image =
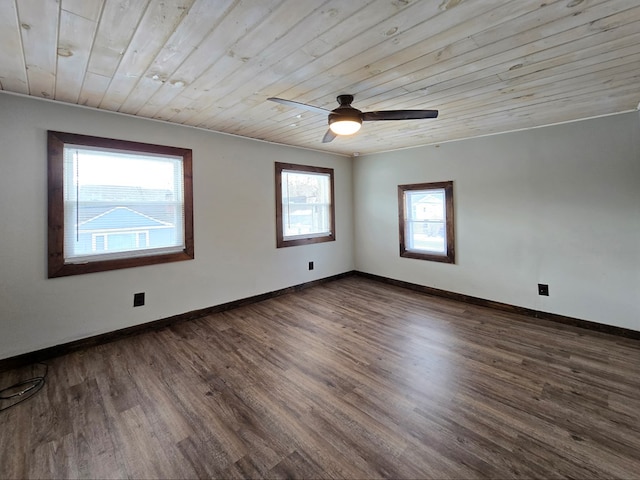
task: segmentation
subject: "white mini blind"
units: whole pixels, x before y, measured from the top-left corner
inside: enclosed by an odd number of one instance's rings
[[[84,146],[64,145],[64,254],[66,263],[75,263],[178,252],[185,248],[184,227],[184,206],[183,163],[181,157],[146,154]]]

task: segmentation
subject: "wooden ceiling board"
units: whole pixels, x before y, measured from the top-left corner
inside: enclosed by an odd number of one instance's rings
[[[25,94],[29,94],[26,69],[20,29],[18,18],[17,7],[14,2],[0,2],[0,87],[4,90],[16,93]]]
[[[38,0],[23,0],[17,6],[21,29],[23,53],[25,61],[30,95],[46,98],[55,98],[56,50],[48,46],[57,44],[59,9],[58,3],[52,2],[42,2]]]
[[[232,85],[251,84],[252,78],[259,76],[263,84],[268,81],[260,69],[263,63],[271,64],[276,63],[289,53],[296,50],[295,38],[288,38],[297,23],[295,19],[301,18],[304,22],[317,8],[317,3],[302,1],[292,5],[282,4],[264,19],[260,28],[252,30],[238,40],[221,60],[213,66],[220,75],[218,81],[212,82],[207,80],[206,84],[212,86],[208,91],[209,102],[203,103],[199,97],[193,100],[185,110],[174,115],[170,120],[191,125],[200,125],[218,111],[238,103],[238,98],[249,104],[253,91],[246,91],[243,96],[226,97],[233,89]],[[269,55],[271,51],[278,55]]]
[[[97,32],[93,42],[88,68],[89,72],[103,76],[112,78],[115,73],[122,58],[127,53],[131,40],[135,35],[138,26],[148,4],[149,0],[139,0],[135,2],[131,2],[124,0],[110,0],[105,2],[102,12]],[[141,32],[142,35],[152,35],[152,32]],[[24,0],[18,0],[19,4]]]
[[[187,122],[199,125],[205,120],[214,121],[216,116],[222,113],[228,118],[252,108],[264,105],[264,95],[255,92],[255,86],[252,79],[259,75],[264,91],[271,92],[275,90],[273,85],[281,82],[283,77],[301,70],[310,57],[305,51],[305,38],[316,39],[324,33],[330,20],[336,22],[352,19],[352,15],[365,8],[372,0],[353,0],[349,2],[334,0],[326,3],[311,12],[305,22],[291,25],[287,32],[275,40],[263,51],[252,57],[247,57],[247,66],[232,73],[223,81],[213,87],[214,95],[219,101],[215,102],[216,109],[207,114],[199,113],[188,119]],[[280,13],[286,16],[291,15],[287,9]],[[309,2],[301,2],[301,4],[314,5]],[[238,98],[244,99],[238,102]]]
[[[167,42],[172,33],[177,27],[192,4],[194,0],[164,0],[160,2],[150,2],[134,33],[132,38],[118,65],[99,108],[118,112],[124,102],[135,87],[140,77],[145,73],[157,54]]]
[[[104,0],[93,0],[89,1],[85,0],[62,0],[61,5],[61,10],[84,18],[95,23],[99,20],[103,6]]]
[[[7,0],[0,2],[0,86],[1,90],[83,105],[279,143],[349,155],[372,153],[528,128],[634,110],[640,100],[640,3],[636,0],[330,0],[60,0]],[[358,134],[321,144],[328,122],[324,115],[267,101],[268,97],[277,96],[331,110],[337,106],[335,96],[345,93],[356,95],[353,105],[363,111],[393,109],[439,109],[439,118],[413,121],[366,122]]]
[[[235,53],[233,47],[248,33],[259,27],[264,19],[281,4],[283,0],[263,0],[251,2],[236,2],[231,10],[225,13],[224,17],[216,27],[204,40],[200,46],[183,63],[173,75],[174,82],[184,82],[184,87],[171,82],[166,82],[162,89],[175,88],[177,93],[169,103],[164,103],[153,118],[169,121],[172,117],[189,115],[191,111],[198,110],[198,106],[193,107],[189,106],[196,100],[203,104],[209,98],[208,91],[224,78],[226,70],[240,67],[244,62],[243,56]],[[174,122],[181,123],[179,117]]]
[[[55,98],[60,101],[70,103],[78,103],[91,52],[91,48],[97,27],[97,21],[69,11],[62,8],[60,15],[60,26],[57,51],[57,61],[55,77]]]
[[[219,36],[225,32],[218,27],[221,22],[228,18],[227,13],[232,7],[236,0],[196,0],[191,9],[158,54],[146,72],[140,79],[121,110],[125,112],[151,118],[180,92],[187,83],[186,77],[181,77],[185,70],[178,72],[178,68],[199,49],[196,59],[192,64],[206,65],[207,47],[215,44],[218,37],[212,36],[215,30]],[[170,77],[171,81],[166,83]]]

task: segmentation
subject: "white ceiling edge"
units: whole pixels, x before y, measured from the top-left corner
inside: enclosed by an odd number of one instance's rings
[[[405,147],[365,154],[361,153],[355,153],[351,155],[351,158],[358,157],[358,158],[385,153],[390,153],[403,150],[407,150],[420,148],[428,146],[438,146],[447,143],[457,142],[467,140],[486,137],[506,134],[543,128],[560,125],[580,122],[605,117],[625,114],[633,112],[640,112],[640,102],[637,108],[599,115],[596,115],[573,120],[569,120],[536,126],[516,129],[499,132],[475,135],[448,140],[427,143],[419,145]]]

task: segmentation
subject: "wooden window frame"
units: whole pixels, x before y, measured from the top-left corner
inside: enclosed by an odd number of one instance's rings
[[[179,261],[194,259],[193,208],[192,167],[192,149],[166,146],[53,131],[48,131],[48,278],[76,275]],[[181,157],[183,167],[184,249],[179,252],[134,256],[123,258],[90,261],[83,263],[65,263],[64,240],[65,227],[64,222],[64,144],[79,145],[139,153],[162,155]]]
[[[334,241],[336,237],[335,230],[334,170],[330,168],[275,162],[276,209],[276,242],[277,248],[320,243]],[[330,201],[330,230],[329,234],[321,236],[313,236],[305,238],[285,239],[283,229],[282,187],[282,174],[283,170],[287,170],[298,171],[304,173],[316,173],[329,175]]]
[[[442,182],[436,182],[416,184],[398,185],[399,223],[399,244],[401,257],[455,264],[455,234],[453,181],[446,181]],[[446,240],[446,250],[444,254],[422,252],[407,249],[405,236],[407,213],[405,210],[406,203],[405,198],[405,192],[409,191],[436,190],[444,189],[445,195],[445,218]]]

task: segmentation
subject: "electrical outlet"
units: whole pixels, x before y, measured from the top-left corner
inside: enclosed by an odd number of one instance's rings
[[[308,264],[308,269],[310,270],[314,270],[314,262],[312,261],[311,260]]]
[[[135,293],[134,296],[133,306],[135,307],[142,306],[145,304],[145,294],[146,293],[143,292],[139,293]]]
[[[541,296],[549,296],[549,288],[548,284],[538,284],[538,294]]]

